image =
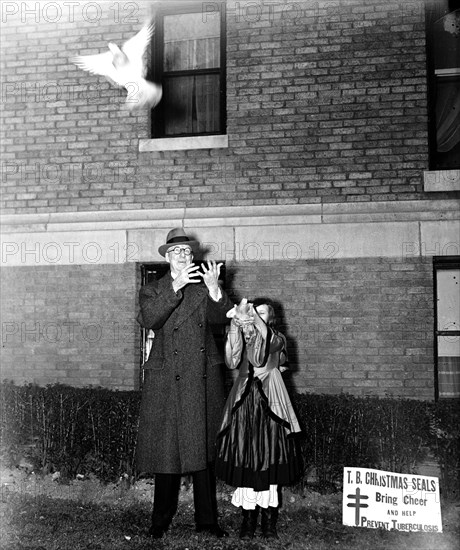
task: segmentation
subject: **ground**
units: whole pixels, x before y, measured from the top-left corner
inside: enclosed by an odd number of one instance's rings
[[[399,532],[348,527],[341,524],[342,493],[321,494],[308,487],[303,491],[284,489],[283,507],[279,519],[279,540],[267,542],[258,535],[251,541],[240,541],[238,537],[240,514],[230,503],[231,489],[221,484],[218,493],[221,525],[231,534],[229,538],[221,540],[195,533],[193,515],[193,494],[191,486],[182,485],[179,508],[171,529],[162,541],[153,541],[146,536],[150,520],[153,485],[152,480],[141,480],[131,486],[124,480],[109,484],[102,484],[95,478],[83,478],[64,483],[57,475],[38,476],[18,470],[2,471],[1,534],[1,549],[6,550],[81,550],[143,550],[152,548],[178,550],[254,550],[258,549],[325,550],[336,548],[343,550],[456,550],[460,531],[459,520],[460,504],[455,502],[442,502],[443,534],[403,533]]]

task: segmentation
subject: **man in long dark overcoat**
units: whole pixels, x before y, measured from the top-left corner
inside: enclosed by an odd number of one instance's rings
[[[150,535],[159,539],[167,530],[177,509],[181,475],[192,472],[193,480],[196,528],[198,532],[208,532],[220,537],[228,534],[218,526],[215,481],[212,465],[214,458],[216,433],[225,400],[222,362],[209,324],[226,322],[226,312],[234,306],[218,283],[221,264],[210,262],[200,267],[193,264],[193,251],[199,243],[191,241],[180,227],[169,232],[166,244],[159,247],[159,252],[170,263],[170,271],[162,279],[142,286],[139,298],[141,311],[138,319],[142,326],[155,332],[149,359],[144,365],[144,383],[142,393],[137,452],[137,471],[155,475],[155,493]]]

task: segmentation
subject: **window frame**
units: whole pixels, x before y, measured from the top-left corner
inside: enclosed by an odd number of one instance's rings
[[[435,401],[439,401],[441,399],[450,399],[452,398],[440,395],[439,389],[438,342],[438,336],[460,336],[460,331],[448,331],[438,330],[438,290],[437,273],[443,270],[460,269],[460,256],[433,256],[433,283],[434,317],[433,336],[434,334],[434,372],[435,378],[434,382],[435,396]]]
[[[436,0],[426,0],[425,7],[426,53],[427,79],[427,96],[428,118],[428,136],[429,158],[429,171],[452,171],[460,169],[460,161],[454,166],[444,166],[440,157],[442,154],[437,151],[437,125],[436,112],[437,86],[439,79],[452,80],[460,82],[460,64],[457,70],[449,73],[440,74],[436,74],[434,55],[434,45],[433,26],[437,19],[456,10],[459,6],[454,6],[450,12],[444,10],[449,9],[449,0],[444,0],[440,3]]]
[[[213,6],[218,8],[220,15],[220,68],[173,71],[168,72],[165,76],[184,76],[210,74],[219,74],[220,80],[220,87],[219,94],[220,106],[219,110],[220,130],[212,132],[171,134],[165,135],[165,113],[161,102],[150,114],[150,132],[151,139],[170,139],[225,135],[227,122],[226,117],[226,12],[224,0],[213,2]],[[163,84],[163,78],[166,74],[163,70],[164,50],[164,16],[192,13],[203,13],[203,3],[192,1],[174,1],[160,4],[156,9],[155,16],[155,33],[152,42],[151,65],[149,78],[154,81]]]

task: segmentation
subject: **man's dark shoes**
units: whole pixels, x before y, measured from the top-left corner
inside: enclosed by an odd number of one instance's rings
[[[209,534],[216,536],[218,538],[228,537],[229,536],[228,532],[224,530],[217,524],[211,524],[209,525],[197,525],[196,528],[196,532],[200,533]]]
[[[160,526],[151,526],[148,532],[149,536],[155,539],[159,539],[163,537],[167,530],[168,529]]]

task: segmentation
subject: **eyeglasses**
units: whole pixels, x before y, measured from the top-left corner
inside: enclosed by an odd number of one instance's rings
[[[189,256],[193,253],[192,252],[190,248],[184,248],[176,247],[172,249],[169,249],[168,252],[169,253],[173,252],[176,255],[180,255],[182,251],[183,253],[184,251],[185,256]]]

